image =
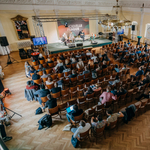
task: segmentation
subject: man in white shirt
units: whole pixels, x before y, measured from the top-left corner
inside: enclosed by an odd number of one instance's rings
[[[71,30],[69,37],[69,41],[70,40],[74,43],[75,42],[75,38],[73,33],[72,32]]]
[[[90,50],[85,54],[88,56],[92,56],[92,52],[91,54]]]
[[[95,61],[93,62],[96,62],[97,56],[96,57],[93,53],[93,56],[90,58]]]
[[[83,59],[79,59],[79,62],[77,62],[76,67],[79,68],[77,69],[84,68],[84,64],[82,60]]]
[[[48,78],[48,74],[47,76],[45,69],[43,72],[43,76],[42,74],[41,78]]]
[[[81,120],[79,124],[79,127],[77,128],[73,128],[70,130],[74,133],[73,137],[74,135],[74,138],[80,137],[80,133],[83,133],[89,130],[91,126],[90,124],[85,122],[86,121]]]

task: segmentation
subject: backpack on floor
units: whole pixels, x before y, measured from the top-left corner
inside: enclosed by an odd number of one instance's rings
[[[44,128],[44,127],[48,127],[49,128],[52,124],[52,120],[51,115],[46,114],[37,122],[39,123],[39,127],[38,130],[40,130]]]
[[[41,107],[40,107],[36,109],[35,115],[43,113]]]

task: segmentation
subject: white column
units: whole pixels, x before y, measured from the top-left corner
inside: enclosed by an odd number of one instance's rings
[[[2,25],[2,24],[0,19],[0,30],[1,36],[5,36],[5,32]]]
[[[142,28],[144,15],[144,7],[142,7],[141,10],[141,19],[140,23],[139,36],[142,36]]]
[[[10,53],[10,49],[9,46],[1,46],[1,43],[0,45],[0,54],[3,55],[7,55],[7,52]],[[0,30],[1,36],[6,36],[5,33],[5,32],[2,25],[1,20],[0,21]],[[7,40],[8,40],[8,39],[7,38]]]

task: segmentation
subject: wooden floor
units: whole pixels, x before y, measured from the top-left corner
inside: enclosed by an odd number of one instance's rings
[[[62,131],[63,129],[68,123],[65,116],[63,116],[63,120],[55,119],[52,127],[45,131],[45,129],[41,130],[38,130],[37,122],[44,114],[39,115],[35,115],[35,110],[39,107],[39,103],[34,101],[29,103],[24,97],[24,91],[26,84],[28,80],[25,76],[24,65],[24,60],[20,60],[19,56],[19,52],[14,52],[10,54],[20,63],[15,63],[10,65],[3,70],[5,74],[5,78],[3,81],[5,88],[9,88],[12,94],[4,99],[5,106],[15,111],[23,116],[22,118],[16,115],[12,118],[11,122],[11,126],[6,127],[7,134],[14,138],[10,141],[6,142],[6,144],[10,150],[70,150],[74,149],[71,143],[71,139],[72,133],[68,132]],[[137,119],[135,118],[127,124],[124,124],[118,131],[113,132],[111,137],[106,136],[106,139],[100,139],[97,145],[94,143],[87,142],[84,144],[82,149],[87,150],[85,149],[92,150],[99,150],[97,149],[104,150],[150,150],[150,110],[144,114],[138,117]],[[0,56],[0,61],[2,66],[5,66],[7,60],[7,56]],[[131,69],[131,74],[135,72],[138,69]]]

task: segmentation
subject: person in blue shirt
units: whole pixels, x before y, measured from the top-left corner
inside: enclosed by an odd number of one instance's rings
[[[144,73],[143,68],[141,67],[139,67],[139,71],[136,71],[138,72],[134,75],[137,76],[145,74]]]
[[[127,44],[129,45],[130,43],[129,39]]]
[[[135,77],[136,75],[136,77],[142,75],[144,75],[144,72],[142,67],[139,67],[139,69],[136,73],[135,75],[131,75],[131,77]]]
[[[30,73],[34,73],[34,71],[35,71],[33,67],[31,67],[29,73],[28,71],[28,76],[32,77],[31,76]]]
[[[42,102],[41,97],[44,97],[48,95],[49,93],[50,95],[50,92],[47,88],[46,90],[44,84],[43,84],[39,87],[42,88],[34,93],[34,94],[37,98],[38,102],[39,100],[40,105],[42,105]]]
[[[139,50],[135,53],[138,54],[142,53],[141,52],[141,50]]]
[[[124,47],[129,47],[127,43],[125,41],[124,43]]]

